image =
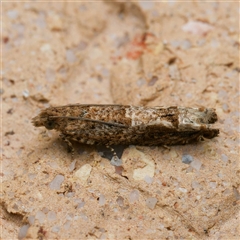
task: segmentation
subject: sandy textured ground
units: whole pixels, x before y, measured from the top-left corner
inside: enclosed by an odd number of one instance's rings
[[[128,3],[101,1],[89,3],[80,2],[70,3],[19,2],[5,2],[1,3],[3,27],[1,38],[2,53],[1,86],[0,90],[2,111],[1,148],[1,211],[2,239],[30,238],[47,239],[240,239],[239,220],[239,143],[239,37],[239,2],[206,3],[150,2],[130,1]],[[69,103],[112,103],[150,106],[163,105],[202,106],[216,108],[219,118],[217,125],[220,129],[219,137],[198,144],[172,147],[168,149],[131,146],[124,150],[122,158],[123,163],[121,167],[114,167],[107,158],[102,158],[96,148],[78,144],[74,145],[77,153],[74,162],[66,150],[66,146],[58,137],[57,133],[33,127],[30,119],[37,115],[41,109],[51,105],[64,105]]]

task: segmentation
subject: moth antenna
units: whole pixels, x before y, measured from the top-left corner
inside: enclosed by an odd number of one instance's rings
[[[124,128],[128,128],[128,126],[118,123],[107,122],[99,120],[97,120],[86,118],[79,117],[65,116],[51,116],[48,118],[65,118],[73,120],[79,120],[93,122],[99,123],[111,126],[121,127]]]

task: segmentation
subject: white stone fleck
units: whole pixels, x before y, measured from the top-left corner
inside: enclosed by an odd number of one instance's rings
[[[37,200],[42,200],[43,198],[42,194],[38,191],[37,190],[36,197],[39,199]]]
[[[155,166],[154,162],[150,156],[146,154],[142,153],[144,152],[139,151],[135,148],[131,148],[130,157],[133,158],[138,159],[146,164],[144,167],[135,169],[133,172],[133,178],[136,180],[144,180],[146,176],[153,177],[155,172]],[[124,163],[124,160],[123,161]]]
[[[228,156],[224,154],[222,154],[221,157],[222,161],[226,163],[228,160]]]
[[[41,52],[52,52],[52,49],[50,44],[43,44],[40,49]]]
[[[74,176],[80,181],[83,183],[86,183],[87,180],[90,175],[92,168],[93,167],[89,164],[86,164],[84,165],[79,169],[75,172]]]
[[[52,227],[51,231],[56,233],[60,231],[60,227],[57,225],[56,225]]]
[[[64,176],[62,175],[58,175],[52,180],[53,181],[49,183],[49,188],[52,190],[59,190],[63,181],[64,181]]]
[[[29,180],[33,180],[37,175],[38,174],[33,173],[29,173],[28,176]]]
[[[59,15],[51,13],[51,14],[48,15],[48,25],[51,30],[60,31],[63,29],[63,24],[62,20]]]
[[[78,203],[77,208],[83,208],[85,204],[85,203],[86,202],[82,201]]]
[[[33,215],[29,215],[31,216],[28,216],[28,221],[30,225],[33,225],[35,220],[35,217]]]
[[[28,223],[27,225],[23,225],[20,229],[18,235],[18,239],[22,239],[26,237],[29,226]]]
[[[227,196],[233,193],[232,192],[231,190],[227,188],[227,190],[226,188],[223,192],[223,195]]]
[[[153,182],[153,178],[148,176],[149,175],[145,176],[144,180],[145,180],[146,183],[151,184]]]
[[[87,221],[88,219],[88,217],[86,216],[87,215],[82,212],[80,212],[80,216],[83,220]]]
[[[56,213],[52,211],[48,212],[47,216],[49,221],[52,221],[56,220]]]
[[[72,222],[68,220],[64,223],[63,227],[66,231],[67,230],[70,228],[71,223]]]
[[[11,10],[7,11],[7,13],[8,17],[12,19],[16,19],[17,18],[19,14],[17,10]]]
[[[158,229],[163,230],[164,228],[164,224],[159,223],[161,224],[158,225]]]
[[[151,197],[147,199],[146,200],[146,206],[152,210],[154,209],[157,202],[157,198]]]
[[[139,192],[136,188],[135,190],[131,191],[129,195],[129,202],[132,204],[138,201],[139,199]]]
[[[200,200],[201,198],[200,194],[199,196],[198,194],[196,197],[197,200]]]
[[[72,172],[75,168],[76,162],[77,160],[76,159],[70,164],[69,169],[69,171]]]
[[[25,99],[29,97],[29,91],[30,90],[26,89],[22,92],[22,94]]]
[[[39,221],[39,222],[41,225],[44,221],[46,216],[45,215],[42,211],[38,211],[36,214],[35,218]]]
[[[216,182],[209,182],[209,186],[214,189],[216,188],[217,184]]]
[[[100,194],[99,199],[99,204],[100,206],[104,206],[106,201],[105,200],[105,196],[102,194]]]
[[[194,181],[192,181],[192,188],[194,189],[202,187],[201,186],[199,183],[200,182]]]
[[[190,166],[196,170],[199,171],[202,165],[202,164],[198,159],[194,159],[194,161],[190,163]]]
[[[124,198],[120,196],[119,196],[116,201],[117,203],[120,207],[124,206]]]
[[[73,51],[71,50],[67,50],[66,53],[66,58],[69,63],[71,63],[75,62],[76,58],[76,57]]]
[[[192,21],[192,20],[188,22],[182,26],[182,30],[186,32],[187,32],[197,35],[203,35],[212,30],[213,28],[214,27],[209,24],[199,21]]]
[[[178,188],[181,192],[186,193],[187,193],[187,189],[183,188],[179,187],[181,188]]]

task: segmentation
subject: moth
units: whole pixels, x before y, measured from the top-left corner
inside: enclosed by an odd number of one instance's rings
[[[70,105],[51,107],[41,111],[39,115],[33,118],[32,122],[35,127],[39,127],[43,126],[48,129],[54,129],[60,133],[60,136],[68,145],[69,150],[73,152],[73,149],[71,141],[75,141],[86,144],[107,145],[105,146],[120,145],[143,145],[147,146],[162,145],[176,145],[192,143],[201,141],[205,138],[210,139],[216,137],[219,133],[219,129],[211,127],[217,120],[217,115],[214,108],[198,108],[173,106],[167,107],[158,106],[154,107],[150,107],[123,105],[114,105],[76,104]]]

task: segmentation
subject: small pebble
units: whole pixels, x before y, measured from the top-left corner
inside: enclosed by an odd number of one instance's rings
[[[18,234],[18,238],[21,239],[25,238],[29,227],[28,223],[27,225],[23,225],[20,229]]]
[[[58,175],[52,180],[53,181],[49,183],[49,188],[52,190],[59,190],[63,181],[64,181],[64,176],[62,175]]]
[[[67,50],[66,53],[66,58],[69,63],[71,63],[75,62],[76,58],[76,57],[73,51],[71,50]]]
[[[233,193],[232,192],[231,190],[227,188],[227,189],[224,190],[223,195],[227,196]]]
[[[131,191],[131,193],[129,195],[129,202],[132,204],[139,200],[139,191],[135,189],[136,190]]]
[[[141,87],[141,86],[145,85],[146,81],[144,78],[141,78],[137,80],[137,86]]]
[[[90,164],[86,164],[84,165],[79,169],[75,172],[74,176],[80,181],[83,183],[86,182],[91,173],[92,167]]]
[[[28,221],[30,225],[33,225],[35,220],[35,217],[31,215],[29,216],[28,217]]]
[[[187,189],[183,188],[180,187],[179,190],[184,193],[187,193]]]
[[[22,93],[24,98],[25,98],[25,99],[29,97],[29,92],[26,88]]]
[[[182,162],[186,164],[191,164],[189,163],[193,162],[193,157],[190,155],[183,155],[182,158]]]
[[[193,189],[196,189],[201,187],[201,185],[196,181],[192,181],[192,185],[191,183]]]
[[[76,159],[70,164],[69,169],[69,171],[72,172],[75,168],[76,162],[77,160]]]
[[[199,21],[190,21],[188,22],[182,26],[182,30],[186,32],[192,33],[192,34],[204,36],[207,33],[213,29],[213,27],[209,24]]]
[[[102,194],[100,194],[99,200],[99,204],[100,206],[104,206],[105,204],[105,196]]]
[[[42,211],[38,211],[36,214],[35,218],[39,221],[40,225],[41,224],[43,223],[45,219],[45,215]]]
[[[151,197],[147,199],[146,202],[147,207],[151,209],[152,211],[154,209],[157,202],[157,198],[156,198]]]
[[[227,156],[224,154],[222,154],[221,157],[222,161],[226,163],[228,160],[228,156]]]
[[[46,43],[47,44],[43,44],[40,49],[42,53],[43,52],[47,52],[45,53],[50,52],[52,51],[52,49],[51,45]]]
[[[118,156],[113,156],[110,162],[113,166],[122,166],[122,161],[119,157],[118,159]]]
[[[120,196],[119,196],[116,201],[117,203],[120,207],[124,206],[124,198]]]
[[[145,176],[144,180],[145,180],[146,183],[151,184],[153,182],[153,178],[148,176],[149,175]]]
[[[49,213],[48,211],[47,217],[48,215],[48,220],[51,221],[57,220],[56,219],[56,213],[52,211],[50,211]]]
[[[68,220],[64,223],[63,227],[66,231],[67,230],[69,229],[71,225],[71,221]]]
[[[199,171],[202,165],[202,164],[199,160],[195,159],[194,161],[190,163],[190,166],[196,170]]]
[[[84,201],[80,202],[77,206],[77,208],[83,208],[85,204],[85,202]]]
[[[157,76],[153,76],[149,82],[148,81],[148,86],[152,86],[158,81],[158,77]]]
[[[18,11],[14,10],[9,10],[7,13],[8,17],[12,19],[16,19],[18,16]]]
[[[60,227],[56,225],[54,226],[53,226],[51,231],[54,232],[59,232],[60,231]]]
[[[211,188],[215,189],[217,185],[217,183],[215,182],[210,182],[209,185]]]
[[[192,45],[190,41],[185,39],[185,40],[182,41],[181,44],[182,49],[184,50],[188,49],[192,47]]]

